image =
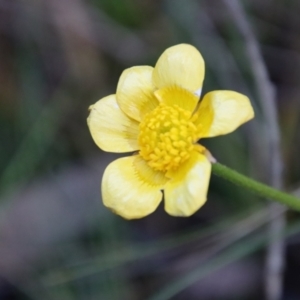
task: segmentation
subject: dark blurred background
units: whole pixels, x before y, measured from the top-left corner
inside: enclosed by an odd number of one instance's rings
[[[266,266],[268,255],[270,214],[267,202],[213,175],[206,205],[191,218],[174,218],[165,213],[162,205],[150,216],[141,220],[125,221],[103,207],[100,194],[100,181],[105,168],[117,155],[101,152],[93,142],[86,124],[89,106],[105,95],[114,93],[121,71],[134,65],[154,65],[160,54],[169,46],[184,42],[192,44],[200,50],[206,62],[205,92],[220,89],[236,90],[249,96],[256,111],[256,119],[229,135],[203,142],[220,162],[254,178],[268,182],[268,149],[266,143],[268,132],[262,111],[262,100],[257,93],[253,63],[247,55],[247,46],[239,27],[225,1],[209,0],[24,0],[0,0],[0,299],[74,300],[113,299],[265,299]],[[283,180],[285,189],[296,193],[300,182],[299,146],[300,136],[300,2],[296,0],[254,0],[239,2],[256,38],[274,90],[280,130],[280,148],[284,166]],[[286,248],[277,258],[285,263],[285,270],[277,276],[282,283],[282,299],[300,299],[300,230],[299,215],[295,212],[286,212],[286,229],[281,231]]]

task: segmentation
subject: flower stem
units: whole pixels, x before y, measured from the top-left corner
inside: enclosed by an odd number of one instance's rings
[[[212,163],[212,171],[214,174],[224,178],[239,186],[246,188],[256,194],[265,198],[275,200],[287,206],[292,209],[300,211],[300,199],[291,195],[285,193],[275,189],[269,186],[259,182],[239,173],[221,164],[217,163]]]

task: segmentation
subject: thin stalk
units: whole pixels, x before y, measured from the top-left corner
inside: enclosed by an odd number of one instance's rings
[[[214,163],[212,166],[212,172],[217,175],[225,179],[230,181],[235,184],[248,189],[249,190],[258,195],[268,199],[274,200],[283,204],[294,210],[300,211],[300,199],[291,195],[278,190],[271,187],[267,185],[252,179],[233,170],[219,163]]]

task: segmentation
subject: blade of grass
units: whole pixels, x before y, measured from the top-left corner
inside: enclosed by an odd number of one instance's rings
[[[207,228],[196,229],[190,232],[185,232],[155,243],[152,242],[141,245],[134,245],[127,247],[118,247],[117,251],[105,254],[98,258],[82,262],[73,267],[71,267],[61,270],[52,271],[49,275],[45,276],[44,281],[45,285],[49,286],[53,286],[93,275],[119,267],[125,264],[150,257],[175,248],[183,246],[196,241],[201,241],[201,248],[209,247],[213,244],[216,244],[222,240],[221,249],[246,234],[250,233],[268,222],[267,213],[266,209],[257,208],[250,212],[248,210],[236,216],[227,218]],[[217,247],[214,251],[219,251],[221,247]],[[235,224],[232,229],[232,224]]]
[[[266,246],[268,244],[267,233],[263,232],[245,239],[244,239],[237,243],[233,246],[228,248],[221,254],[217,256],[212,260],[205,264],[200,265],[202,266],[196,268],[180,278],[174,281],[148,299],[149,300],[165,300],[169,299],[193,284],[198,281],[212,273],[226,266],[231,263],[243,258]],[[300,222],[296,222],[295,224],[291,225],[285,230],[284,235],[286,237],[288,237],[299,232],[300,230]]]
[[[64,100],[68,98],[66,91],[66,84],[62,83],[61,87],[59,87],[47,106],[43,109],[40,115],[36,120],[21,142],[20,145],[9,163],[2,173],[0,179],[0,189],[2,192],[8,189],[11,184],[23,178],[30,178],[30,177],[46,154],[47,151],[53,142],[56,134],[59,129],[64,113],[68,107],[68,102]]]

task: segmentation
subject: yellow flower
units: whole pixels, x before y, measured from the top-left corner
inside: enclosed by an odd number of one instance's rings
[[[90,114],[88,118],[88,125],[92,136],[96,144],[104,151],[121,153],[135,151],[134,155],[113,161],[105,170],[102,182],[102,193],[104,205],[123,217],[128,219],[141,218],[153,212],[162,200],[162,190],[164,191],[165,209],[172,216],[189,216],[196,212],[206,201],[207,193],[211,171],[210,153],[196,141],[202,138],[212,137],[229,133],[245,122],[253,118],[254,114],[250,101],[245,95],[232,91],[213,91],[205,95],[200,103],[199,100],[205,69],[203,58],[195,47],[185,44],[181,44],[169,48],[161,55],[154,68],[147,66],[138,66],[127,69],[122,73],[118,83],[116,94],[105,97],[90,107]]]

